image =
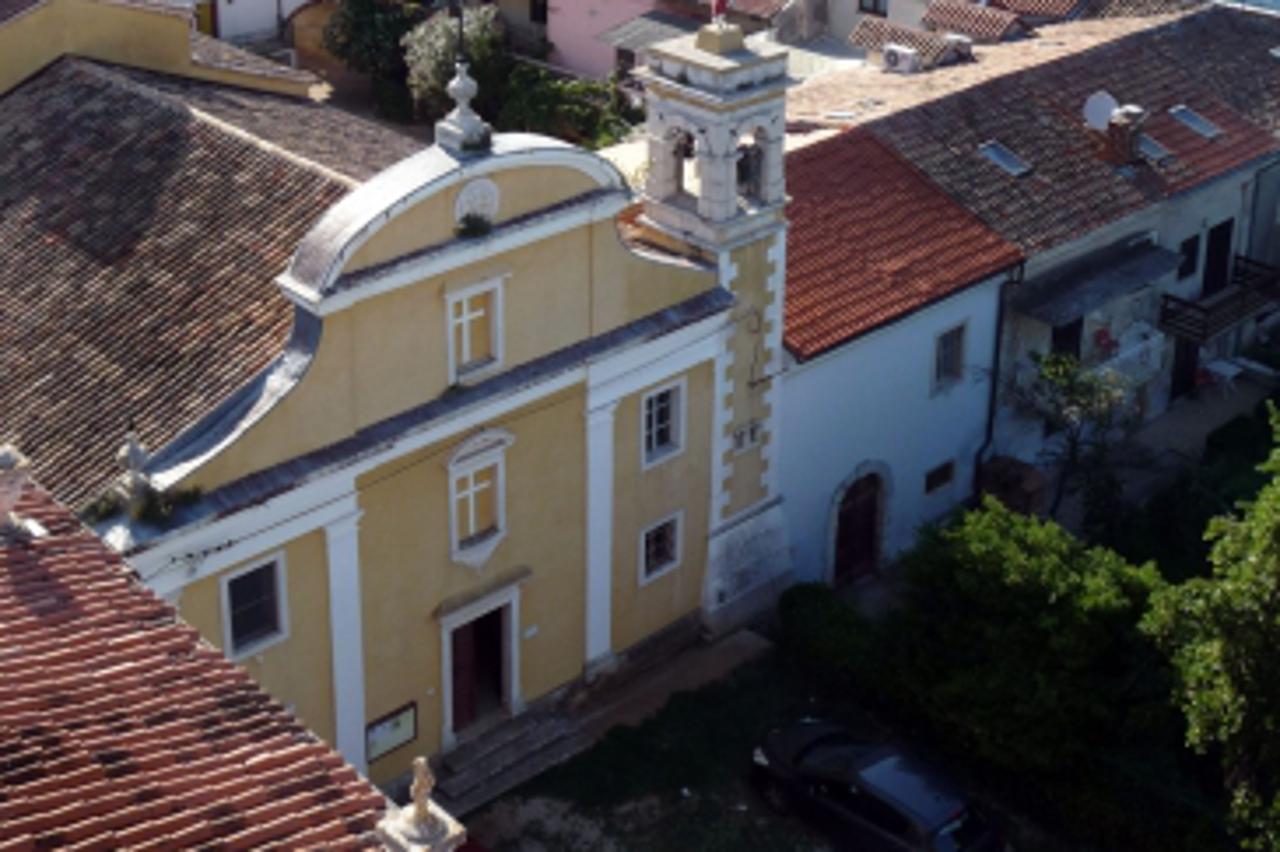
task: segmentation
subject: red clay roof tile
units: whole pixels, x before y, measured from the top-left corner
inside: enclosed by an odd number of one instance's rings
[[[962,34],[979,43],[995,43],[1025,34],[1029,29],[1017,14],[991,6],[986,6],[964,0],[934,0],[925,12],[922,23],[926,29],[937,32]]]
[[[787,155],[789,202],[788,263],[784,341],[789,350],[803,361],[1019,263],[1018,250],[941,192],[927,178],[864,129],[854,129]]]
[[[375,789],[254,685],[247,673],[228,662],[138,582],[124,563],[44,491],[31,485],[19,503],[18,513],[41,523],[50,534],[42,538],[0,538],[0,690],[0,850],[32,848],[38,843],[106,848],[125,846],[171,849],[212,843],[234,846],[274,842],[292,848],[340,838],[362,848],[377,844],[372,832],[387,803]]]

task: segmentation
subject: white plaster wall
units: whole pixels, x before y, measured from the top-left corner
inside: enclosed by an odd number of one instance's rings
[[[273,37],[277,34],[283,21],[305,4],[308,0],[217,0],[217,17],[218,37],[230,41],[241,41]]]
[[[783,376],[782,403],[787,432],[781,451],[782,483],[797,580],[822,580],[831,578],[834,515],[842,492],[859,468],[883,463],[892,479],[885,509],[884,552],[888,557],[912,545],[919,526],[946,513],[971,494],[974,457],[985,437],[999,281],[994,278],[852,342],[812,362],[792,366]],[[962,322],[966,323],[965,380],[936,395],[932,393],[935,336]],[[953,482],[933,494],[925,495],[925,473],[950,459],[955,463]]]
[[[841,41],[847,40],[864,15],[860,10],[859,0],[828,0],[828,32],[834,38]],[[919,27],[928,5],[924,0],[887,0],[887,20],[912,27]]]
[[[1192,300],[1200,295],[1209,229],[1228,218],[1235,218],[1233,236],[1235,253],[1249,254],[1257,249],[1250,246],[1254,171],[1230,175],[1211,184],[1160,203],[1027,260],[1026,279],[1049,274],[1060,265],[1072,263],[1121,239],[1147,232],[1155,234],[1158,245],[1178,252],[1183,240],[1199,234],[1200,240],[1197,274],[1179,281],[1172,273],[1158,290]],[[1041,424],[1019,416],[1003,403],[997,418],[996,451],[1034,463],[1041,457],[1044,443]],[[1050,330],[1042,324],[1014,314],[1012,310],[1007,313],[1004,334],[1004,371],[1029,350],[1046,351]],[[1175,341],[1171,336],[1166,342],[1163,370],[1149,390],[1149,416],[1157,416],[1167,408]],[[1206,347],[1222,355],[1232,354],[1241,342],[1250,340],[1254,332],[1252,320],[1244,322],[1236,332],[1230,332]],[[1158,327],[1159,311],[1157,297],[1154,315],[1147,320]]]
[[[843,41],[847,39],[856,27],[862,16],[858,0],[828,0],[827,18],[829,34],[835,38]],[[895,0],[889,0],[891,6]]]
[[[548,7],[547,37],[553,48],[550,61],[583,75],[600,78],[606,77],[615,69],[615,49],[599,40],[598,36],[610,28],[630,20],[654,8],[657,0],[551,0]]]

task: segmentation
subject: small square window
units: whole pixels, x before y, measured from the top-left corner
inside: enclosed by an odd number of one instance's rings
[[[1078,360],[1080,359],[1083,327],[1083,317],[1073,321],[1053,327],[1051,335],[1051,351],[1055,354],[1068,355]]]
[[[949,461],[927,472],[925,486],[925,491],[930,494],[944,487],[952,482],[954,477],[954,461]]]
[[[887,13],[888,0],[859,0],[859,8],[861,12],[886,17]]]
[[[681,558],[680,525],[681,518],[678,513],[643,531],[641,543],[641,584],[646,583],[678,567]]]
[[[965,326],[959,325],[938,336],[936,341],[934,382],[935,390],[939,390],[959,381],[963,375],[964,341]]]
[[[683,398],[684,384],[680,382],[660,389],[646,395],[642,402],[643,436],[643,463],[646,468],[677,454],[682,449],[683,437]]]
[[[1180,281],[1196,274],[1198,266],[1200,238],[1198,234],[1181,241],[1180,250],[1180,260],[1177,272],[1177,276]]]
[[[761,442],[762,426],[758,421],[752,420],[734,430],[733,435],[734,452],[744,452],[756,446]]]
[[[261,648],[284,633],[280,564],[274,560],[237,574],[227,579],[224,586],[224,605],[226,609],[227,640],[231,655],[240,656]]]

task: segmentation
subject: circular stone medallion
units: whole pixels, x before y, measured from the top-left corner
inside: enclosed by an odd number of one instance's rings
[[[496,219],[499,211],[500,195],[497,185],[487,178],[480,178],[467,183],[458,194],[455,204],[455,219],[460,223],[468,216],[478,216],[492,223]]]

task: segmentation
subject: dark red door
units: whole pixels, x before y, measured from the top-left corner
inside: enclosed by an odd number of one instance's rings
[[[471,622],[454,630],[452,634],[452,667],[453,729],[458,732],[473,723],[477,716],[476,661],[475,622]]]
[[[452,674],[453,696],[453,731],[461,731],[482,718],[501,711],[503,706],[504,666],[503,662],[504,620],[505,608],[499,607],[453,631],[453,669]]]
[[[879,475],[871,474],[856,481],[846,492],[840,505],[836,538],[835,583],[840,585],[874,572],[877,566],[880,554],[882,485]]]

